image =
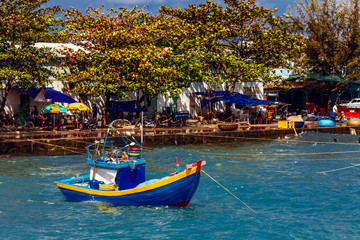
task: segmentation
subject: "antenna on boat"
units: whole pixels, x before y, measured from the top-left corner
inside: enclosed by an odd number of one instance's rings
[[[118,119],[117,119],[113,121],[109,124],[108,130],[106,136],[106,140],[108,135],[108,134],[110,130],[111,129],[112,129],[117,132],[117,134],[121,137],[125,144],[127,144],[126,140],[125,140],[119,131],[113,126],[116,121],[117,123]]]
[[[131,137],[138,146],[142,147],[141,144],[137,143],[139,142],[134,138],[134,135],[133,137],[129,131],[126,131],[126,135],[129,137]]]

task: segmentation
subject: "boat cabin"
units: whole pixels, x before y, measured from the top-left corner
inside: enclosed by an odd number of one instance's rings
[[[340,104],[338,105],[337,109],[337,113],[339,114],[343,114],[347,117],[352,117],[359,118],[360,116],[360,98],[355,98],[350,101],[351,102]]]
[[[86,147],[88,155],[87,162],[90,167],[90,187],[93,188],[103,190],[124,190],[133,188],[141,183],[145,182],[145,167],[146,163],[143,159],[142,146],[133,138],[135,142],[128,143],[123,137],[125,145],[118,149],[114,148],[114,141],[107,141],[107,135],[106,138],[100,141],[96,141],[92,144]],[[101,153],[99,149],[100,144],[102,145]],[[134,147],[136,143],[140,147]],[[90,154],[93,150],[94,154]]]

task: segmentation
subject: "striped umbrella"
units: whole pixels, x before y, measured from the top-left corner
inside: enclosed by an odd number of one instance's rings
[[[53,123],[53,128],[55,128],[55,113],[63,113],[69,111],[66,108],[56,104],[51,104],[47,106],[42,109],[42,112],[47,113],[52,113],[54,114]]]
[[[63,113],[69,111],[66,108],[56,104],[51,104],[47,106],[42,109],[42,112],[47,113]]]

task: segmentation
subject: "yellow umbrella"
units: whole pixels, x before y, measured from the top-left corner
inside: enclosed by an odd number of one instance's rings
[[[67,106],[66,107],[67,110],[73,110],[88,111],[90,108],[86,105],[82,103],[77,102],[75,103],[71,103]]]

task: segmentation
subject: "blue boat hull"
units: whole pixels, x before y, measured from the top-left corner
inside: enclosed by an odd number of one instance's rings
[[[83,187],[70,183],[70,179],[66,179],[55,182],[56,184],[68,200],[75,201],[96,201],[107,202],[119,205],[127,206],[128,205],[136,206],[145,205],[158,205],[181,206],[179,207],[187,206],[194,194],[198,186],[200,178],[200,170],[201,166],[199,166],[183,172],[176,175],[145,186],[125,190],[115,191],[92,189],[88,187]]]

